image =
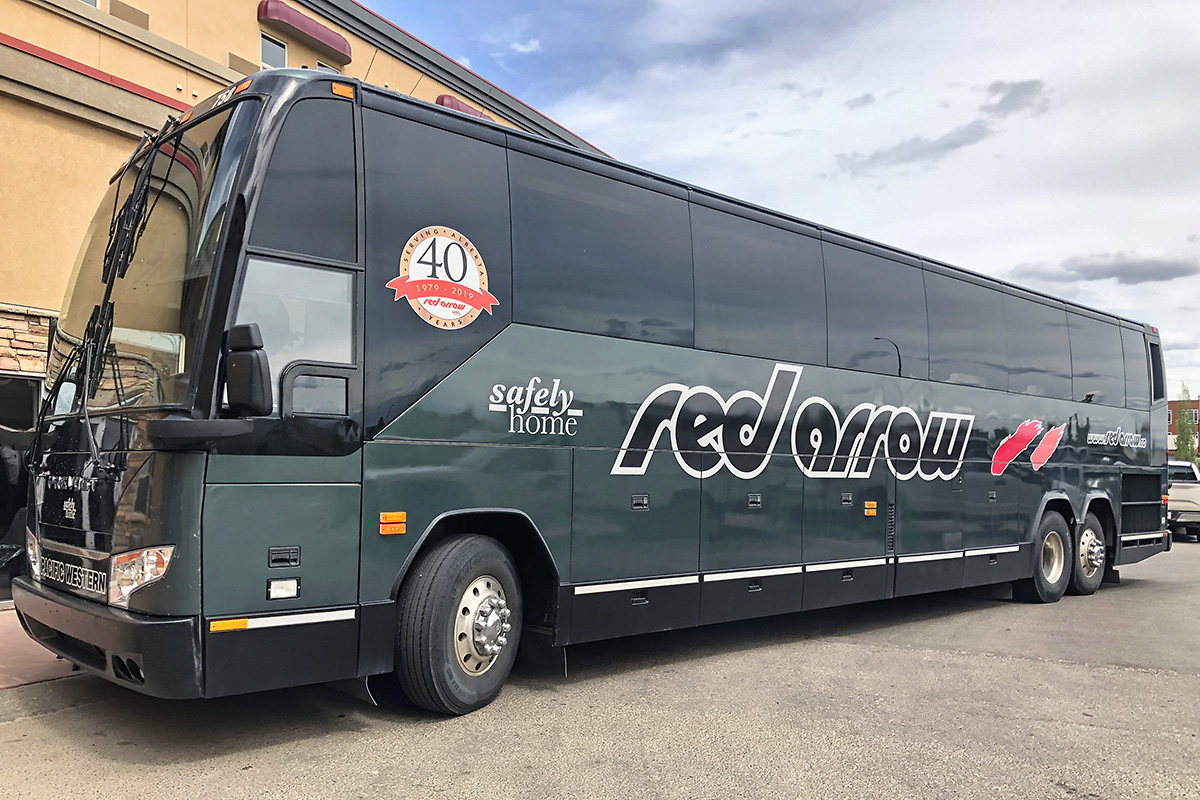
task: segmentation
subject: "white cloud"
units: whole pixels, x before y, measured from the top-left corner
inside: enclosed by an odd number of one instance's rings
[[[1045,3],[1029,0],[987,5],[943,0],[863,11],[864,4],[838,6],[821,21],[788,12],[792,3],[660,0],[634,24],[626,46],[644,55],[632,71],[611,73],[544,109],[550,116],[622,160],[757,203],[983,272],[1006,277],[1020,264],[1060,264],[1054,275],[1013,278],[1034,288],[1191,336],[1200,325],[1200,275],[1168,267],[1197,263],[1200,153],[1194,142],[1200,120],[1192,77],[1200,72],[1200,17],[1189,4],[1156,2],[1098,7],[1082,2]],[[1133,283],[1100,274],[1122,254],[1148,254],[1167,279]],[[1174,394],[1181,380],[1200,388],[1200,345],[1167,350],[1168,378]],[[846,101],[869,93],[887,100],[848,108]],[[752,26],[755,17],[773,20],[768,28]]]
[[[542,52],[542,47],[540,41],[534,37],[524,42],[512,42],[509,47],[514,51],[523,55]]]
[[[465,56],[459,56],[455,60],[463,66],[470,69],[471,65],[470,59]]]

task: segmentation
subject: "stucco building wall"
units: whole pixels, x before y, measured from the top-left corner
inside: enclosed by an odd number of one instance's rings
[[[287,66],[317,68],[318,62],[365,81],[429,101],[450,96],[501,123],[591,150],[587,143],[350,0],[93,0],[0,0],[0,271],[0,377],[18,375],[35,380],[44,370],[47,325],[61,304],[82,238],[110,178],[146,129],[157,129],[169,113],[174,115],[260,68],[262,35],[266,34],[287,46]],[[346,52],[335,52],[271,16],[307,17],[330,42],[340,38]],[[0,408],[0,424],[6,424],[5,409]]]

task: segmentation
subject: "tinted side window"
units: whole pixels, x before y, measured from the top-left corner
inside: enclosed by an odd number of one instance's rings
[[[816,364],[825,364],[825,297],[820,242],[807,236],[693,204],[691,212],[694,239],[696,342],[697,348]]]
[[[929,366],[929,349],[925,294],[921,269],[826,242],[823,246],[825,263],[829,338],[828,357],[830,366],[896,375],[900,366],[904,376],[927,379]]]
[[[1073,399],[1077,401],[1113,405],[1124,405],[1125,386],[1122,347],[1120,330],[1116,325],[1076,314],[1068,314],[1072,357],[1073,381]]]
[[[689,345],[693,343],[693,308],[691,246],[687,203],[683,200],[510,150],[514,295],[514,321],[616,337]]]
[[[298,102],[289,112],[283,129],[275,145],[257,207],[250,244],[263,247],[350,262],[357,261],[355,150],[351,103],[337,100],[311,99]]]
[[[1150,402],[1149,366],[1144,335],[1138,331],[1122,328],[1121,333],[1124,361],[1126,406],[1132,409],[1149,410]]]
[[[1003,308],[1003,294],[992,289],[927,271],[925,276],[929,323],[930,378],[934,380],[1001,390],[1007,389],[1007,360],[1004,343],[1006,329]]]
[[[1072,395],[1070,342],[1065,311],[1022,298],[1005,295],[1005,312],[1007,331],[1008,391],[1069,400]]]
[[[1163,370],[1161,355],[1161,347],[1159,343],[1155,342],[1149,342],[1150,354],[1150,360],[1152,379],[1152,398],[1155,403],[1165,398],[1165,380]]]

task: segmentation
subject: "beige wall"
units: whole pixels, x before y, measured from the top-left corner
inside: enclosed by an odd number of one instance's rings
[[[38,81],[12,73],[11,59],[0,58],[0,244],[0,304],[56,310],[60,304],[83,235],[110,176],[123,161],[143,128],[157,126],[172,109],[27,54],[18,54],[0,45],[0,56],[21,56],[24,72],[39,74]],[[11,36],[151,90],[190,106],[237,80],[240,74],[229,67],[228,53],[259,64],[261,27],[257,19],[258,0],[125,0],[126,4],[148,14],[148,30],[109,15],[110,0],[101,0],[97,10],[77,0],[0,0],[0,29]],[[344,74],[429,101],[445,93],[483,111],[503,125],[516,126],[329,21],[318,20],[345,37],[351,45],[353,60],[342,67]],[[315,68],[320,58],[314,50],[275,30],[264,31],[288,44],[288,66]],[[314,13],[293,2],[292,8],[312,18]]]
[[[83,236],[111,176],[136,143],[136,139],[98,127],[87,122],[5,96],[0,96],[0,173],[4,178],[0,199],[0,302],[46,309],[58,309]]]

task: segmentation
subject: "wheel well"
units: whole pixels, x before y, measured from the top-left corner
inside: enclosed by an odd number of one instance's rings
[[[1043,517],[1046,512],[1054,511],[1060,514],[1066,521],[1071,531],[1075,531],[1076,519],[1074,511],[1069,501],[1065,498],[1055,498],[1048,501],[1043,510]]]
[[[557,570],[539,533],[530,519],[522,513],[511,511],[475,511],[449,515],[437,520],[409,560],[405,573],[401,575],[393,590],[393,599],[399,596],[400,587],[406,578],[407,570],[425,552],[450,536],[465,534],[485,535],[498,540],[511,553],[516,564],[521,585],[524,609],[523,620],[526,625],[555,626],[559,579]]]
[[[1092,513],[1098,518],[1104,529],[1106,545],[1111,549],[1114,545],[1116,532],[1116,523],[1111,504],[1106,498],[1095,498],[1089,504],[1085,513]]]

